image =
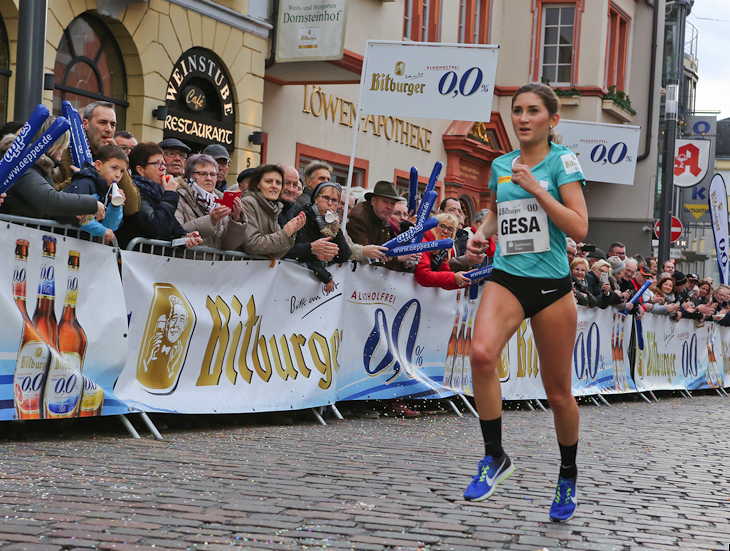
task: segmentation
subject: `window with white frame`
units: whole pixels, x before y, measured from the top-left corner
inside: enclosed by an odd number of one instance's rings
[[[403,39],[412,39],[412,31],[414,3],[417,0],[405,0],[404,5]]]
[[[404,0],[404,15],[403,36],[404,40],[435,42],[439,42],[441,33],[442,0]]]
[[[572,80],[572,70],[574,47],[574,35],[575,5],[550,4],[543,7],[542,22],[543,20],[542,39],[541,73],[543,80],[555,85],[569,85]]]
[[[488,22],[489,0],[460,0],[459,9],[458,42],[463,43],[470,43],[474,44],[487,43],[488,35]]]

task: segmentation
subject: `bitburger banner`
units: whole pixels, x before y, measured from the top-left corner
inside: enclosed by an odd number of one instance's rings
[[[111,247],[3,222],[4,227],[0,239],[0,252],[8,261],[0,264],[0,278],[9,283],[0,294],[0,307],[4,313],[4,322],[0,327],[0,420],[54,419],[128,413],[129,408],[115,397],[112,388],[124,365],[127,352],[126,314],[115,252]]]
[[[637,391],[631,375],[629,352],[633,320],[632,316],[623,314],[613,308],[587,308],[579,306],[577,332],[573,353],[573,394],[577,396],[596,394],[617,394]]]
[[[442,387],[444,363],[451,334],[460,327],[461,316],[450,329],[448,323],[454,319],[455,292],[423,287],[416,283],[412,274],[397,272],[378,267],[359,266],[354,273],[350,272],[344,280],[343,297],[343,324],[342,361],[343,369],[338,375],[338,400],[383,399],[407,396],[432,398],[448,396],[453,393]]]
[[[667,316],[647,314],[642,318],[643,338],[643,348],[637,348],[634,379],[638,390],[657,390],[715,388],[722,384],[722,364],[718,362],[717,353],[722,349],[723,343],[716,324],[707,322],[700,327],[695,327],[694,321],[683,319],[675,322]]]
[[[285,261],[272,268],[267,261],[206,262],[161,257],[137,252],[122,251],[124,290],[130,317],[130,341],[133,345],[125,368],[116,385],[118,395],[141,410],[187,413],[219,413],[277,411],[325,405],[334,402],[341,340],[341,296],[338,290],[326,295],[320,282],[306,268]],[[338,289],[345,268],[331,269]]]
[[[360,109],[363,114],[472,121],[491,112],[499,46],[431,43],[368,41],[362,79]]]

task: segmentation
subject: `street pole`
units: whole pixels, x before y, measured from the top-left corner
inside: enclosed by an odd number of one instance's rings
[[[686,20],[688,14],[692,8],[694,0],[674,0],[673,8],[677,10],[676,25],[676,31],[674,35],[673,51],[670,58],[665,85],[666,92],[665,101],[665,125],[664,148],[662,159],[662,180],[660,204],[660,219],[661,229],[659,237],[658,258],[658,266],[662,267],[665,261],[670,258],[671,233],[671,221],[673,213],[674,185],[674,176],[673,172],[674,162],[675,142],[677,135],[677,123],[680,98],[680,86],[684,72],[684,44]]]
[[[21,122],[26,121],[35,106],[42,102],[45,43],[47,8],[47,0],[19,1],[19,13],[14,114],[14,120]]]
[[[679,86],[677,82],[666,86],[665,137],[664,150],[662,160],[662,179],[660,220],[661,228],[659,236],[658,259],[658,266],[662,267],[665,261],[670,258],[671,231],[671,223],[673,212],[673,183],[674,175],[673,171],[677,120]]]

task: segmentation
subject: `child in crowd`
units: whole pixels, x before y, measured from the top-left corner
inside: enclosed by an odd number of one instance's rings
[[[111,203],[112,184],[120,181],[124,172],[128,169],[128,157],[119,146],[111,144],[100,147],[97,151],[93,165],[79,171],[73,175],[71,183],[64,191],[77,194],[92,195],[106,206],[106,215],[102,221],[98,221],[89,216],[78,217],[81,229],[96,237],[103,237],[104,243],[112,243],[115,237],[114,231],[118,229],[122,221],[123,215],[123,201],[118,206]],[[119,194],[125,199],[123,192],[117,188]]]

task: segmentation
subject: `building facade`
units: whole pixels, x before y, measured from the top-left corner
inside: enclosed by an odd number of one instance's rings
[[[622,185],[591,182],[586,191],[591,223],[589,239],[603,245],[616,239],[628,242],[633,250],[649,251],[651,237],[644,229],[653,221],[661,70],[663,31],[664,1],[610,0],[462,0],[455,2],[432,0],[398,0],[388,2],[348,1],[342,59],[319,64],[294,62],[268,64],[265,78],[263,128],[267,136],[266,159],[301,166],[311,159],[320,158],[334,163],[338,177],[343,180],[349,155],[362,59],[367,39],[499,44],[500,48],[494,100],[491,113],[484,113],[479,122],[436,120],[401,120],[391,116],[362,119],[354,183],[368,187],[381,178],[395,181],[404,190],[410,165],[418,167],[420,173],[427,173],[437,159],[445,164],[440,189],[444,196],[459,197],[468,213],[491,205],[486,184],[492,159],[518,145],[510,124],[511,97],[520,84],[542,80],[551,83],[561,94],[561,114],[564,119],[642,126],[635,180]]]
[[[115,104],[119,128],[133,133],[139,141],[159,141],[164,137],[178,137],[197,151],[210,143],[222,143],[231,153],[231,174],[259,163],[259,147],[248,141],[251,134],[261,129],[263,106],[263,78],[271,26],[265,19],[266,11],[249,13],[247,0],[232,0],[217,2],[189,0],[97,0],[53,0],[47,3],[43,62],[44,82],[43,102],[59,114],[61,100],[70,100],[78,109],[97,99]],[[13,119],[15,87],[19,41],[19,0],[0,0],[0,119],[4,122]]]

